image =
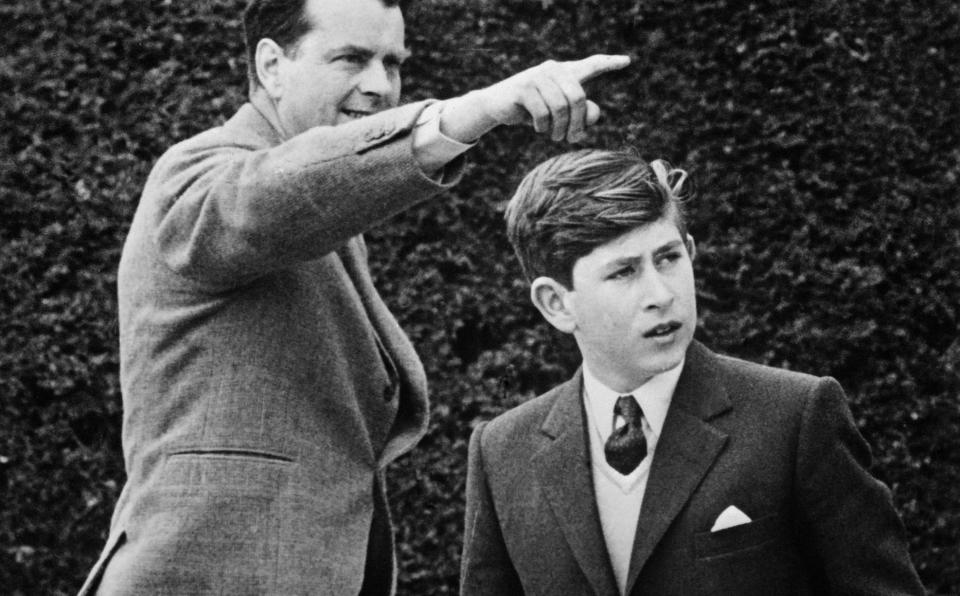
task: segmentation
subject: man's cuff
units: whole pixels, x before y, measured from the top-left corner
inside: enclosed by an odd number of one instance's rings
[[[421,113],[412,132],[413,154],[415,159],[427,176],[435,177],[439,173],[439,179],[443,178],[441,170],[449,163],[475,145],[476,143],[465,144],[450,138],[442,133],[440,129],[440,116],[443,106],[443,102],[435,102],[427,106]]]

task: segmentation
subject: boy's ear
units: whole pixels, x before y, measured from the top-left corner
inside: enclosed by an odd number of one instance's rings
[[[284,51],[273,39],[265,38],[258,42],[255,53],[256,73],[261,85],[267,92],[269,96],[275,100],[279,99],[283,92],[283,88],[279,73],[281,60],[284,56]]]
[[[685,240],[685,244],[691,261],[695,260],[696,256],[696,245],[693,237],[688,233]]]
[[[574,314],[570,307],[568,297],[571,291],[552,278],[543,276],[535,279],[531,284],[530,293],[532,302],[550,324],[562,332],[571,333],[576,329],[576,322]]]

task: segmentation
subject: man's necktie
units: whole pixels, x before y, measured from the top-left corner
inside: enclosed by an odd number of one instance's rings
[[[614,408],[614,423],[615,427],[605,445],[605,454],[608,464],[623,475],[627,475],[635,469],[647,454],[647,446],[642,427],[643,412],[632,395],[626,395],[618,398]],[[617,426],[618,419],[622,419],[624,423]]]

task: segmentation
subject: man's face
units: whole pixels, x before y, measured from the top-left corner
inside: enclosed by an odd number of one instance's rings
[[[652,376],[670,369],[681,363],[695,330],[696,322],[696,298],[691,256],[677,226],[667,217],[638,228],[596,248],[592,252],[576,261],[572,270],[573,288],[565,298],[575,324],[573,332],[587,365],[598,378],[613,389],[626,392],[638,387]]]
[[[305,11],[314,28],[301,38],[296,48],[280,59],[279,76],[282,85],[280,95],[276,100],[281,122],[287,134],[292,136],[319,125],[338,125],[397,105],[401,90],[400,67],[408,53],[404,44],[404,23],[399,7],[386,7],[378,0],[307,0]]]

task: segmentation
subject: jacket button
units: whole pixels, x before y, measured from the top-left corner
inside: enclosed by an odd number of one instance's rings
[[[384,387],[383,396],[384,400],[388,402],[392,400],[394,396],[397,392],[397,386],[392,384]]]
[[[392,132],[392,128],[388,127],[380,127],[366,131],[364,138],[367,141],[374,141],[379,140],[387,136]]]

